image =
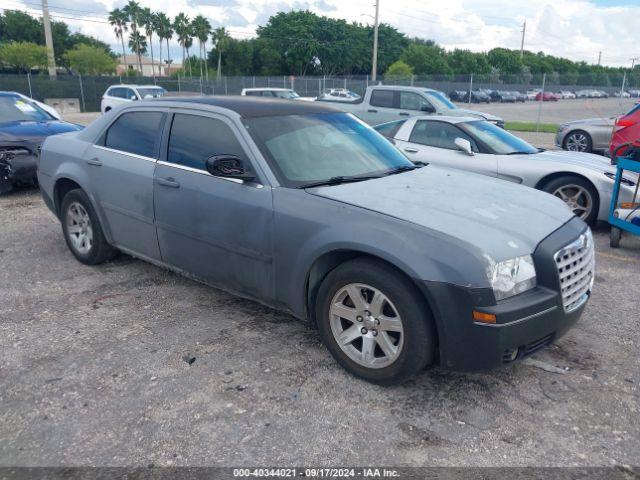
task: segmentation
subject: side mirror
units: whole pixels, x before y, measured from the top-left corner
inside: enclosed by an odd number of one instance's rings
[[[130,96],[130,100],[134,101],[138,100],[138,97],[134,94]]]
[[[455,145],[462,151],[468,155],[473,157],[474,153],[472,149],[470,141],[459,137],[454,140]]]
[[[427,105],[423,105],[420,110],[428,113],[432,113],[435,112],[435,108],[432,105],[428,104]]]
[[[208,172],[212,175],[220,177],[239,179],[247,181],[255,180],[255,174],[247,170],[242,159],[235,155],[225,154],[212,156],[206,160],[206,167]]]

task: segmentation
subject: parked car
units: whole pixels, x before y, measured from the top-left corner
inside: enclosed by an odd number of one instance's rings
[[[640,90],[631,89],[627,92],[629,93],[631,98],[640,98]]]
[[[7,93],[14,94],[18,96],[25,101],[34,103],[49,114],[56,119],[61,119],[60,113],[53,107],[42,102],[40,102],[32,98],[17,92],[12,91],[10,92],[0,92],[1,93]]]
[[[323,90],[323,91],[319,98],[325,101],[354,101],[358,100],[361,96],[354,92],[347,89],[341,88],[331,88]]]
[[[441,92],[431,89],[419,87],[375,85],[367,88],[363,97],[357,101],[349,102],[333,102],[332,105],[339,109],[353,114],[369,124],[374,125],[405,117],[429,114],[457,116],[473,116],[491,121],[500,126],[504,126],[504,121],[500,118],[487,113],[459,108],[448,99]]]
[[[606,91],[600,90],[596,90],[595,93],[596,91],[597,98],[608,98],[609,96],[609,95]]]
[[[631,109],[630,111],[616,119],[610,144],[609,151],[610,157],[612,158],[617,149],[624,143],[636,141],[640,139],[640,103],[636,103]],[[624,154],[627,149],[620,149],[619,154]]]
[[[517,101],[517,97],[511,92],[507,91],[503,91],[493,90],[490,95],[491,100],[494,101],[504,103],[514,103]]]
[[[167,92],[164,88],[152,85],[131,85],[121,84],[119,85],[114,85],[108,88],[103,95],[101,102],[101,113],[105,113],[117,106],[134,101],[151,99],[163,97]]]
[[[36,185],[36,166],[38,151],[42,142],[47,136],[68,132],[80,130],[82,127],[59,120],[43,109],[37,103],[22,95],[12,92],[0,92],[0,194],[9,192],[17,185]]]
[[[522,102],[523,103],[528,100],[528,99],[527,95],[518,91],[512,91],[509,93],[511,93],[516,97],[516,101],[518,102]]]
[[[485,91],[483,90],[474,90],[472,91],[471,92],[471,103],[489,103],[491,102],[491,98],[489,94]],[[466,101],[468,101],[468,94],[465,100]]]
[[[593,90],[583,89],[584,90],[579,90],[575,92],[577,98],[594,98],[594,95]]]
[[[467,94],[467,91],[457,90],[455,90],[449,93],[449,97],[451,101],[464,102]]]
[[[440,116],[435,118],[426,116],[399,122],[397,127],[391,124],[375,127],[379,132],[392,138],[398,148],[413,160],[472,172],[495,177],[542,190],[563,199],[575,214],[588,223],[607,220],[615,170],[603,156],[561,151],[545,151],[534,147],[512,134],[489,123],[478,119]],[[630,177],[627,185],[623,185],[622,198],[631,198],[634,190],[630,187],[638,181]]]
[[[613,128],[615,121],[615,117],[601,117],[588,119],[578,120],[564,123],[560,125],[556,134],[555,141],[556,145],[564,150],[590,153],[594,152],[599,153],[605,152],[609,146]]]
[[[574,99],[576,98],[576,94],[570,91],[564,90],[562,90],[555,93],[556,97],[560,99]]]
[[[316,100],[315,97],[301,97],[294,89],[280,88],[246,88],[241,91],[241,96],[253,96],[282,99],[304,101],[312,101]]]
[[[414,165],[370,126],[326,104],[220,96],[156,101],[127,105],[97,120],[77,135],[49,138],[43,146],[38,172],[44,201],[59,219],[68,248],[79,261],[92,266],[113,256],[118,249],[313,322],[333,357],[350,372],[375,383],[390,384],[406,379],[437,360],[444,368],[463,370],[485,369],[520,359],[558,339],[578,320],[591,293],[594,275],[594,244],[589,228],[558,199],[538,191],[494,179],[430,165]]]
[[[615,91],[613,94],[614,97],[621,98],[630,98],[631,96],[629,92],[622,90],[618,91]]]
[[[528,100],[535,100],[536,97],[539,92],[541,92],[541,89],[536,89],[538,88],[534,89],[531,89],[527,90],[526,95]]]
[[[552,93],[554,92],[546,91],[544,92],[538,92],[535,97],[534,101],[558,101],[558,97],[557,97]]]

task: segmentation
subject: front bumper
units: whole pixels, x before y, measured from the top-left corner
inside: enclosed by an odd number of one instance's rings
[[[440,364],[447,369],[461,371],[476,371],[490,369],[525,357],[552,343],[566,333],[579,319],[587,302],[567,313],[564,309],[560,292],[560,286],[557,268],[553,257],[556,252],[576,239],[587,228],[581,220],[574,218],[540,243],[533,256],[536,265],[538,286],[531,290],[496,303],[491,289],[485,288],[474,289],[437,282],[423,282],[424,292],[430,301],[436,321],[439,339]],[[473,310],[495,314],[497,324],[483,324],[473,320]]]
[[[12,185],[17,184],[33,184],[36,182],[37,164],[37,158],[33,155],[4,155],[0,160],[0,191],[7,191],[11,189]]]

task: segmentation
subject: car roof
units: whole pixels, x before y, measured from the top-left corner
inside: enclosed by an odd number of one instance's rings
[[[0,91],[0,96],[5,97],[14,97],[21,98],[21,97],[18,93],[14,92],[6,91]]]
[[[476,121],[486,121],[481,118],[469,116],[458,116],[436,115],[423,115],[412,117],[418,120],[441,121],[453,124],[463,123],[467,122]]]
[[[257,87],[253,88],[245,88],[242,90],[249,91],[291,91],[293,90],[288,88],[270,87]]]
[[[320,102],[304,102],[271,98],[260,97],[234,96],[204,96],[200,97],[190,97],[186,98],[182,97],[166,97],[161,100],[153,100],[145,101],[145,104],[156,103],[174,102],[185,104],[195,104],[203,106],[212,106],[227,109],[235,112],[243,118],[252,118],[269,116],[290,115],[299,115],[321,113],[343,113],[345,112]]]
[[[410,91],[421,92],[425,92],[425,91],[429,92],[442,93],[438,90],[425,87],[406,86],[402,85],[372,85],[370,86],[377,89],[390,90],[395,90],[400,89]]]
[[[127,84],[114,84],[116,85],[112,85],[108,88],[117,88],[121,87],[136,88],[153,88],[162,89],[163,87],[155,85],[147,85]]]

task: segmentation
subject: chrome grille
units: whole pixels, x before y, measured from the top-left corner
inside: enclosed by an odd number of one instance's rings
[[[565,312],[569,312],[579,307],[587,300],[593,285],[594,278],[595,254],[593,240],[590,230],[588,230],[577,239],[557,252],[554,257],[558,272],[560,283],[563,305]]]

